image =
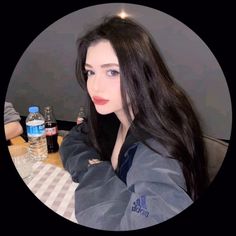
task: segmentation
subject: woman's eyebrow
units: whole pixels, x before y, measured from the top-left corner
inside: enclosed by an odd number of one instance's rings
[[[86,67],[92,68],[92,66],[86,63],[85,66]]]
[[[105,63],[107,64],[103,64],[102,63],[101,68],[105,68],[114,66],[118,67],[120,66],[116,63]],[[92,66],[91,65],[86,63],[85,66],[85,67],[92,68],[94,67]]]
[[[101,68],[105,68],[114,66],[119,67],[119,65],[115,63],[109,63],[101,65]]]

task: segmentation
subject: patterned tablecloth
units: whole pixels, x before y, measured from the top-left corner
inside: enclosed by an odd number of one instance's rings
[[[68,172],[63,169],[50,164],[46,164],[41,162],[38,162],[33,165],[33,176],[27,185],[30,189],[38,198],[41,201],[47,206],[55,212],[63,217],[76,223],[77,223],[74,212],[74,192],[78,184],[73,182]]]

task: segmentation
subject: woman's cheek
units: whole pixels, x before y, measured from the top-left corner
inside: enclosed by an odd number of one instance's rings
[[[88,79],[87,81],[87,90],[90,97],[91,97],[90,84]]]

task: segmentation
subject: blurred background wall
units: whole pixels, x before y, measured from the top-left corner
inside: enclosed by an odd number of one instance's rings
[[[85,32],[87,27],[97,23],[100,18],[106,15],[111,15],[118,14],[123,10],[148,29],[155,39],[168,66],[175,79],[182,87],[190,97],[199,116],[205,134],[218,138],[228,140],[230,139],[232,120],[232,114],[230,96],[225,77],[215,57],[205,43],[190,29],[185,25],[173,17],[155,9],[133,4],[112,3],[93,6],[82,9],[65,16],[51,25],[42,32],[27,48],[16,66],[11,78],[8,89],[6,99],[14,104],[15,109],[19,112],[21,116],[27,116],[28,112],[28,107],[33,104],[39,105],[41,109],[48,105],[52,105],[57,120],[68,121],[75,121],[80,107],[85,105],[85,95],[77,83],[75,76],[76,39]]]

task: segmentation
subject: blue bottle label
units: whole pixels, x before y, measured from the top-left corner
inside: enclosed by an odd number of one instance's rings
[[[45,134],[45,123],[43,121],[39,121],[35,120],[37,121],[31,121],[26,123],[27,133],[28,136],[31,137],[39,137]]]

